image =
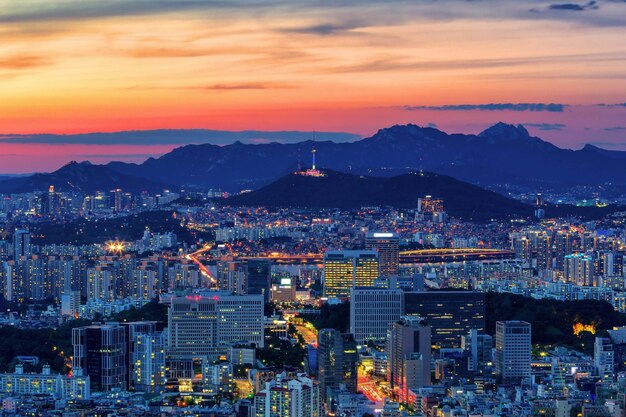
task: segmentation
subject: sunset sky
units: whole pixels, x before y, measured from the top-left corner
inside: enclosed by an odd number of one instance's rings
[[[588,142],[609,149],[626,150],[626,0],[572,2],[520,0],[383,0],[216,0],[197,1],[177,0],[93,0],[16,1],[0,0],[0,174],[52,170],[72,159],[139,161],[181,145],[173,136],[171,141],[109,143],[102,138],[86,143],[67,143],[62,137],[37,143],[29,134],[40,133],[68,134],[152,129],[287,130],[347,132],[366,137],[391,124],[412,123],[435,126],[445,131],[477,133],[497,121],[524,124],[530,132],[563,147],[578,149]],[[6,141],[7,134],[27,135]]]

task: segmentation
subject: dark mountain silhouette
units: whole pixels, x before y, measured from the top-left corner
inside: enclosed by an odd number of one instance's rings
[[[122,174],[102,165],[94,165],[88,162],[71,162],[58,170],[51,173],[39,173],[31,176],[6,179],[0,182],[0,193],[17,193],[39,191],[47,191],[49,186],[53,184],[57,191],[77,191],[85,193],[92,193],[96,191],[108,191],[112,189],[120,188],[129,192],[140,192],[144,190],[155,192],[162,191],[164,186],[148,179]]]
[[[311,177],[294,174],[290,174],[260,189],[231,197],[227,200],[228,204],[248,206],[327,208],[359,208],[365,206],[391,206],[399,208],[416,208],[418,197],[429,195],[444,199],[446,210],[450,215],[468,220],[488,220],[492,218],[529,217],[533,215],[533,207],[501,195],[444,175],[423,172],[392,177],[366,177],[325,170],[327,177]]]
[[[168,184],[194,185],[235,191],[262,186],[295,170],[300,155],[305,165],[309,165],[310,153],[313,147],[317,148],[318,165],[324,168],[361,175],[390,176],[421,170],[443,174],[483,186],[510,184],[528,186],[568,187],[574,185],[595,185],[609,182],[615,185],[626,186],[626,152],[610,151],[588,145],[577,151],[559,148],[539,138],[530,136],[524,127],[499,123],[476,135],[448,134],[437,129],[412,125],[398,125],[380,130],[371,137],[350,143],[318,142],[307,141],[295,144],[274,144],[246,145],[239,142],[224,146],[206,144],[182,146],[157,159],[151,158],[139,165],[112,161],[108,166],[115,171]]]

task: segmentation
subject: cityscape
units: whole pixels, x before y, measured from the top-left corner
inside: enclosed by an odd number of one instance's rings
[[[106,0],[95,2],[34,0],[0,5],[0,301],[0,417],[626,417],[626,86],[626,2],[606,0],[560,3],[531,0],[388,2]]]

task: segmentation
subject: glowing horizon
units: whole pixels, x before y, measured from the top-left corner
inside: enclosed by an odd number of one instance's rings
[[[479,2],[457,0],[413,2],[394,0],[384,3],[352,0],[287,2],[283,0],[178,1],[154,0],[107,0],[96,2],[26,0],[18,4],[0,1],[0,134],[77,133],[159,129],[284,130],[350,132],[364,137],[392,124],[412,123],[435,126],[447,132],[476,133],[499,121],[525,124],[531,133],[566,148],[578,149],[588,142],[610,149],[626,149],[626,44],[626,3],[606,1],[561,4],[536,0]],[[73,155],[93,155],[99,163],[129,154],[124,160],[137,161],[166,152],[176,146],[123,144],[72,145],[0,143],[0,172],[29,172],[57,167]],[[519,110],[522,103],[559,105],[563,108]],[[489,104],[513,104],[498,108]]]

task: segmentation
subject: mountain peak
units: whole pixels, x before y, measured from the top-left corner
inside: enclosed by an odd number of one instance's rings
[[[513,140],[518,139],[525,139],[530,137],[529,132],[520,124],[516,126],[515,125],[499,122],[494,125],[490,127],[479,133],[478,137],[493,137]]]

